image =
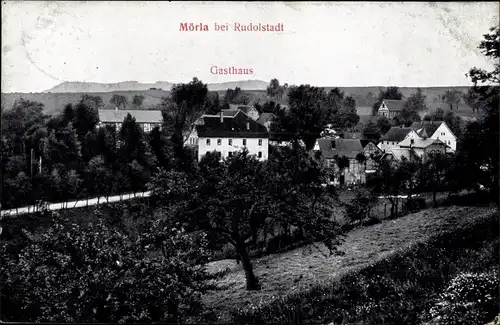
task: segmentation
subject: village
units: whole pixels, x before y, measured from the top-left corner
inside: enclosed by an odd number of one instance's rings
[[[7,1],[2,4],[2,23],[9,27],[2,32],[2,71],[0,156],[0,322],[12,323],[294,324],[348,325],[500,325],[499,226],[499,111],[500,86],[498,3],[285,3],[65,2]]]

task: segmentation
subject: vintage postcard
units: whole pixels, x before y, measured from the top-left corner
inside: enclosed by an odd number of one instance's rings
[[[1,51],[0,320],[6,322],[97,323],[159,323],[375,325],[500,324],[499,259],[499,2],[230,2],[110,1],[3,1]]]

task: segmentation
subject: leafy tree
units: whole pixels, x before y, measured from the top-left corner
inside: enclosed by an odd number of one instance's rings
[[[261,287],[254,273],[247,247],[247,241],[254,241],[259,230],[281,224],[284,220],[300,228],[312,239],[322,240],[333,248],[333,223],[320,197],[325,191],[320,185],[321,173],[316,165],[307,165],[298,169],[303,171],[296,174],[297,166],[293,169],[284,169],[282,164],[301,165],[300,160],[273,160],[269,166],[244,151],[221,162],[219,153],[209,153],[201,160],[199,173],[196,177],[180,172],[163,170],[155,176],[150,185],[153,199],[157,202],[168,203],[166,209],[173,212],[177,220],[185,223],[186,229],[207,231],[222,236],[226,242],[234,246],[241,260],[246,276],[247,289],[251,290]],[[304,151],[299,157],[309,157]],[[311,182],[311,178],[318,181]]]
[[[114,93],[111,99],[110,98],[110,103],[116,106],[116,107],[125,109],[128,103],[128,100],[126,96],[115,94]]]
[[[222,107],[220,101],[219,94],[216,92],[208,92],[208,94],[205,100],[203,109],[206,114],[214,115],[219,113],[221,111]]]
[[[444,118],[444,110],[441,108],[437,108],[430,117],[430,120],[438,121],[442,121]]]
[[[267,94],[273,101],[280,102],[283,96],[286,92],[288,87],[288,84],[280,85],[279,80],[275,78],[270,81],[270,83],[266,89]]]
[[[179,166],[184,166],[187,159],[185,151],[183,147],[184,143],[188,138],[183,135],[191,133],[194,126],[194,122],[204,113],[204,105],[208,92],[207,85],[195,77],[189,84],[178,84],[173,87],[171,93],[172,101],[164,100],[162,106],[164,107],[163,114],[164,123],[163,128],[170,137],[172,142],[175,155]]]
[[[452,111],[448,111],[443,117],[443,120],[451,130],[455,136],[459,139],[461,138],[463,133],[462,128],[463,122],[461,117],[457,115],[455,115]]]
[[[1,294],[8,294],[7,300],[15,307],[2,311],[6,320],[13,320],[15,314],[21,315],[18,321],[35,322],[108,322],[112,323],[139,322],[152,322],[156,323],[177,322],[195,314],[201,309],[200,296],[209,287],[205,280],[210,278],[204,270],[204,264],[209,260],[204,237],[196,238],[183,232],[180,227],[172,228],[158,220],[146,220],[142,226],[143,230],[136,236],[114,229],[104,222],[102,215],[96,213],[88,226],[82,226],[53,214],[54,221],[48,230],[42,231],[35,236],[25,230],[26,246],[17,257],[2,254],[1,270],[6,280]],[[7,251],[6,242],[2,241],[2,252]]]
[[[364,127],[362,133],[364,139],[377,143],[381,137],[381,133],[379,128],[373,121],[369,121]]]
[[[377,197],[370,190],[361,188],[363,189],[357,189],[355,196],[352,200],[344,205],[346,212],[347,216],[351,222],[361,222],[366,219],[370,217],[370,214],[377,201]]]
[[[99,196],[103,195],[107,197],[111,194],[113,187],[114,182],[112,173],[106,165],[102,156],[96,156],[89,161],[88,165],[85,170],[86,180],[86,188],[90,189],[92,193]]]
[[[134,95],[133,97],[132,104],[137,108],[141,108],[142,105],[144,101],[145,97],[142,95]]]
[[[499,140],[499,128],[498,124],[499,116],[499,96],[498,77],[500,69],[499,57],[500,27],[494,27],[490,29],[490,33],[484,35],[484,40],[480,43],[479,48],[494,64],[494,71],[487,71],[476,68],[471,68],[468,74],[474,86],[471,91],[475,102],[473,106],[479,110],[480,114],[477,122],[473,122],[468,124],[465,130],[464,138],[461,144],[458,154],[464,157],[464,162],[467,175],[475,175],[474,180],[489,190],[492,198],[498,198],[499,150],[498,146]]]
[[[436,196],[438,191],[444,191],[446,188],[446,184],[447,168],[451,165],[451,161],[443,154],[438,153],[430,155],[428,159],[424,163],[423,169],[428,188],[432,190],[433,196],[433,205],[437,207],[437,203]]]
[[[314,87],[309,85],[292,86],[288,91],[290,109],[288,113],[282,112],[278,114],[276,122],[272,124],[271,128],[274,132],[285,133],[293,136],[295,141],[301,140],[305,143],[307,150],[312,150],[317,138],[319,138],[325,124],[327,123],[334,112],[334,108],[327,103],[327,97],[323,88]]]
[[[73,124],[78,134],[80,142],[84,143],[84,139],[87,133],[93,131],[99,121],[98,109],[101,101],[100,97],[91,97],[83,94],[82,98],[75,108],[75,116]]]
[[[462,92],[458,90],[447,90],[442,96],[442,100],[447,104],[450,106],[450,110],[457,109],[462,101],[463,97],[464,96]]]
[[[382,103],[383,99],[397,100],[401,100],[405,97],[400,92],[398,87],[388,87],[384,90],[380,90],[378,98],[378,101],[373,104],[372,109],[372,116],[376,116],[378,112],[379,108]]]
[[[400,125],[404,124],[406,126],[410,126],[414,122],[420,122],[420,117],[419,113],[427,111],[428,109],[425,103],[426,96],[422,94],[421,88],[417,88],[416,93],[412,94],[406,101],[402,110],[395,118],[396,124]]]
[[[5,180],[5,184],[7,188],[5,192],[9,199],[7,200],[8,206],[15,207],[21,207],[30,204],[32,199],[31,195],[32,191],[31,181],[29,177],[23,172],[19,172],[15,178]]]
[[[388,132],[391,127],[391,124],[389,120],[384,116],[380,116],[379,118],[378,116],[376,123],[382,135]]]

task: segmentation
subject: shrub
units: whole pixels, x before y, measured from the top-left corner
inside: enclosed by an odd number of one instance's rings
[[[473,324],[483,324],[493,318],[498,312],[498,302],[500,299],[498,290],[499,284],[498,275],[498,270],[494,269],[488,272],[478,273],[463,272],[453,278],[430,311],[430,314],[433,319],[432,323],[436,325]]]
[[[363,189],[357,189],[355,196],[351,201],[345,204],[346,215],[348,219],[351,223],[355,223],[363,220],[367,218],[370,214],[372,208],[376,201],[376,197],[369,190]]]

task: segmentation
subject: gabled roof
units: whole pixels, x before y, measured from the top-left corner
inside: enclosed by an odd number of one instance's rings
[[[367,145],[371,143],[372,143],[373,146],[378,150],[380,150],[373,141],[367,140],[365,139],[361,139],[360,142],[363,148],[366,148]]]
[[[259,123],[263,124],[275,118],[275,115],[271,113],[262,113],[256,121]]]
[[[362,135],[362,133],[360,132],[344,132],[343,135],[344,139],[360,139]]]
[[[383,101],[386,105],[390,112],[391,111],[398,112],[402,110],[404,106],[405,102],[405,100],[397,100],[383,99]]]
[[[388,152],[388,154],[392,154],[392,155],[396,160],[400,161],[404,158],[408,160],[412,159],[416,160],[419,159],[418,157],[412,149],[408,148],[391,148]]]
[[[348,158],[353,159],[360,153],[364,153],[363,148],[359,139],[342,139],[337,139],[332,140],[328,139],[319,139],[318,144],[324,158],[329,159],[333,158],[336,156],[340,157],[345,156]]]
[[[391,127],[388,132],[383,135],[381,139],[381,141],[392,141],[399,142],[403,140],[413,129],[410,127]]]
[[[228,117],[233,117],[238,114],[241,110],[237,109],[225,109],[227,110],[222,110],[223,116]],[[219,116],[218,114],[215,115]]]
[[[98,109],[99,118],[100,122],[107,123],[122,123],[125,118],[128,114],[135,118],[137,123],[162,123],[163,119],[162,114],[160,110],[125,110],[103,109]]]
[[[207,115],[203,116],[203,124],[195,126],[199,137],[226,137],[224,138],[232,137],[236,138],[240,137],[249,138],[268,138],[269,136],[266,127],[249,118],[246,114],[237,114],[233,117],[224,117],[221,123],[220,115]],[[248,124],[248,130],[247,127],[247,122]]]
[[[230,104],[229,105],[230,109],[227,111],[240,110],[247,114],[252,110],[255,109],[253,106],[248,105]]]
[[[416,131],[419,136],[424,136],[431,137],[437,129],[443,122],[441,121],[423,121],[419,122],[416,122],[412,123],[411,128],[412,128]]]
[[[409,148],[410,146],[413,148],[426,148],[434,144],[441,145],[445,146],[445,143],[437,139],[426,138],[426,139],[421,138],[411,139],[407,138],[400,142],[399,145],[401,147],[405,147]]]

